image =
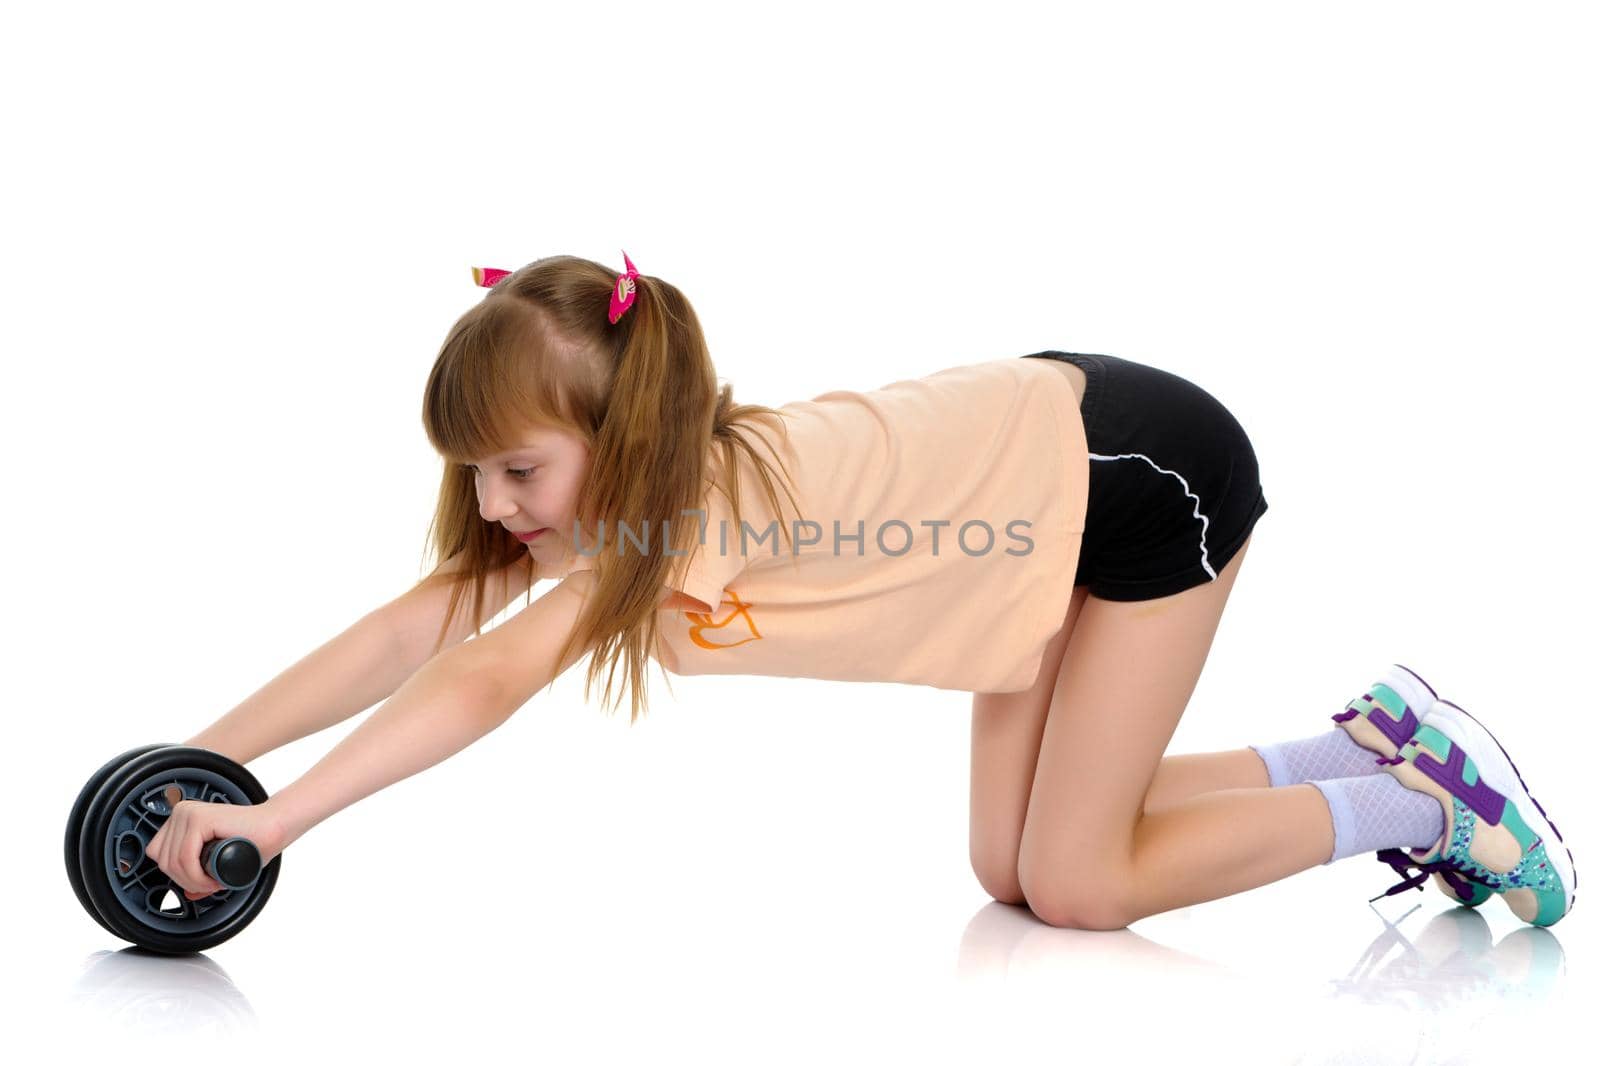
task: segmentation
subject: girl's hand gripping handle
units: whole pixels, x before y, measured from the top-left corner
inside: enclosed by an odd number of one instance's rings
[[[184,890],[185,896],[191,900],[203,898],[230,886],[219,883],[208,870],[208,860],[220,856],[203,853],[209,844],[221,845],[231,838],[242,838],[252,844],[259,855],[259,870],[287,847],[287,832],[270,800],[258,805],[220,803],[185,800],[176,804],[171,815],[154,836],[146,852],[162,871]]]

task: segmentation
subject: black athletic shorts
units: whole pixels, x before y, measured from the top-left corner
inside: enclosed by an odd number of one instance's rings
[[[1110,355],[1043,351],[1022,357],[1059,359],[1084,369],[1088,381],[1081,406],[1089,453],[1089,484],[1085,528],[1074,585],[1087,585],[1091,595],[1107,600],[1136,601],[1171,595],[1215,579],[1248,538],[1258,518],[1267,510],[1254,450],[1242,426],[1223,405],[1203,389],[1170,372]]]

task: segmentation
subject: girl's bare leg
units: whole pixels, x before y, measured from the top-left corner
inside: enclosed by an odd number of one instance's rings
[[[1091,929],[1120,928],[1141,917],[1252,889],[1325,862],[1333,852],[1333,818],[1314,784],[1263,788],[1264,766],[1250,767],[1237,752],[1173,761],[1174,785],[1155,786],[1166,748],[1194,689],[1245,551],[1242,547],[1212,582],[1150,601],[1118,602],[1088,597],[1065,649],[1046,716],[1018,856],[1018,882],[1030,908],[1048,924]],[[1201,792],[1173,802],[1161,798],[1189,788],[1230,784],[1248,768],[1258,784]],[[1143,805],[1154,789],[1156,810],[1146,814]]]
[[[1165,756],[1159,765],[1153,782],[1145,797],[1143,811],[1145,815],[1169,809],[1192,797],[1205,793],[1236,788],[1263,788],[1269,786],[1269,777],[1265,764],[1253,750],[1244,748],[1222,752],[1172,755]]]

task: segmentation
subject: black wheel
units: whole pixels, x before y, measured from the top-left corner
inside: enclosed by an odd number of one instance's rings
[[[266,802],[267,793],[247,768],[215,752],[200,748],[162,745],[114,764],[85,806],[78,842],[78,863],[87,904],[108,931],[145,949],[166,954],[187,954],[205,950],[234,936],[256,916],[269,898],[281,867],[281,854],[273,858],[248,887],[223,890],[201,900],[189,900],[146,854],[148,844],[181,800],[252,804]]]
[[[64,844],[64,855],[67,875],[77,898],[86,911],[109,932],[116,933],[105,921],[91,902],[85,889],[79,858],[80,841],[85,814],[95,794],[114,770],[136,757],[157,749],[176,745],[152,744],[131,749],[108,761],[92,774],[74,801],[67,821]]]

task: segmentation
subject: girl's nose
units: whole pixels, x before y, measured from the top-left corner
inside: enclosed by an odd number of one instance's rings
[[[497,521],[513,513],[515,509],[506,498],[496,493],[486,493],[480,500],[480,515],[486,521],[492,522]]]

